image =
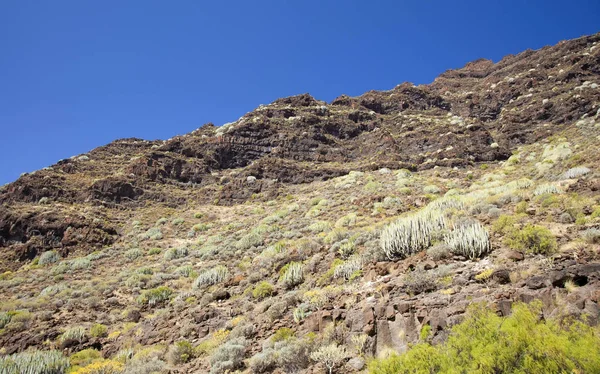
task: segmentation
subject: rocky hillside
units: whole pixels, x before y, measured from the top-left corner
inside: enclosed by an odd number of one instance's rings
[[[164,141],[123,139],[24,176],[0,189],[0,354],[8,355],[32,349],[61,351],[80,372],[92,373],[91,364],[129,373],[173,372],[322,372],[326,368],[314,353],[333,343],[345,349],[343,356],[333,367],[342,373],[363,371],[365,359],[392,350],[403,352],[425,335],[432,343],[444,342],[452,326],[464,319],[467,306],[481,301],[501,315],[508,315],[514,302],[542,300],[544,318],[566,314],[596,324],[600,315],[600,157],[596,151],[600,146],[600,33],[503,58],[499,63],[479,59],[460,69],[445,72],[428,85],[401,84],[388,91],[370,91],[358,97],[340,96],[328,104],[305,94],[277,100],[219,128],[209,123],[193,132]]]

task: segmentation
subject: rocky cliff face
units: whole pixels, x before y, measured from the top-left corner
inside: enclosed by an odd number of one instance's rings
[[[0,268],[3,297],[36,314],[34,327],[0,335],[1,344],[8,354],[55,338],[67,325],[91,323],[94,319],[73,306],[74,295],[61,300],[47,299],[79,284],[89,288],[103,276],[115,276],[102,284],[102,294],[89,290],[85,306],[101,312],[98,319],[120,331],[121,338],[96,337],[65,348],[70,352],[92,345],[108,356],[132,341],[145,345],[174,342],[184,337],[196,344],[222,328],[232,330],[231,319],[239,315],[258,327],[245,351],[247,358],[260,350],[261,343],[280,327],[293,327],[299,335],[310,331],[322,334],[329,322],[343,324],[350,334],[368,335],[370,351],[377,352],[389,347],[402,350],[417,339],[424,324],[432,326],[435,339],[443,339],[449,327],[461,319],[468,304],[480,300],[494,302],[500,313],[509,313],[511,302],[541,298],[549,316],[559,308],[557,300],[562,298],[572,313],[598,319],[598,249],[594,240],[583,245],[577,238],[598,226],[594,208],[598,203],[598,158],[592,150],[600,141],[600,38],[599,34],[507,57],[496,63],[481,59],[442,74],[428,85],[401,84],[388,91],[370,91],[358,97],[341,96],[327,104],[305,94],[277,100],[219,128],[209,123],[188,134],[163,141],[123,139],[24,176],[0,189]],[[525,213],[514,223],[517,227],[548,220],[560,250],[553,260],[511,252],[501,231],[492,236],[492,254],[476,262],[460,256],[439,258],[423,253],[403,260],[378,257],[378,230],[397,215],[419,209],[443,195],[468,196],[479,190],[482,197],[469,203],[489,206],[464,210],[490,228],[500,214]],[[197,273],[222,263],[229,268],[229,282],[208,287],[194,287],[161,256],[146,255],[154,247],[163,253],[177,247],[188,248],[176,263]],[[278,287],[269,298],[252,298],[252,290],[261,279],[278,285],[278,271],[292,260],[303,263],[310,275],[294,288]],[[154,317],[149,308],[135,300],[146,291],[163,284],[180,293]],[[337,252],[344,244],[363,256],[356,277],[333,277],[334,261],[349,261]],[[579,202],[540,200],[534,189],[552,182]],[[527,176],[528,186],[501,201],[499,187]],[[415,289],[406,275],[437,270],[446,283],[431,278]],[[326,282],[338,282],[338,288],[321,303],[310,303],[310,292],[324,289]],[[114,312],[121,309],[134,310],[137,335],[128,335],[121,327],[130,321]],[[39,264],[41,254],[57,252],[64,271]],[[121,269],[122,255],[137,267],[153,267],[154,277]],[[208,361],[201,357],[173,370],[207,370]],[[98,264],[79,270],[74,261],[98,254]],[[563,172],[583,166],[589,171],[574,178],[562,178]],[[65,285],[56,293],[38,294],[52,283]],[[293,309],[306,308],[306,318],[293,322]],[[289,252],[285,257],[274,246],[283,242]],[[566,282],[579,287],[565,296]],[[492,268],[485,282],[475,276]],[[54,304],[46,311],[39,298]],[[38,282],[24,281],[37,274]]]

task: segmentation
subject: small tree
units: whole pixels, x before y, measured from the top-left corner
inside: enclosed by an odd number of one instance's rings
[[[333,372],[333,368],[341,362],[343,361],[346,356],[346,351],[344,346],[339,346],[334,343],[322,347],[317,350],[310,355],[311,359],[317,362],[323,363],[327,367],[330,374]]]

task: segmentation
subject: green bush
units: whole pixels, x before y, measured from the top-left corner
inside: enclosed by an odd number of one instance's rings
[[[126,258],[132,261],[138,258],[139,257],[143,256],[143,252],[138,248],[134,248],[125,252],[124,254]]]
[[[161,286],[153,289],[146,290],[139,296],[138,301],[142,304],[147,304],[152,306],[158,304],[163,303],[170,300],[174,293],[173,290],[166,286]]]
[[[187,362],[194,357],[194,349],[191,343],[186,340],[177,342],[169,348],[167,355],[167,359],[170,363],[175,364],[181,364]]]
[[[86,366],[92,363],[103,359],[101,352],[91,348],[89,349],[85,349],[81,351],[75,353],[71,355],[69,359],[72,366],[75,367],[81,367]]]
[[[557,249],[557,243],[555,238],[549,230],[542,226],[528,224],[522,229],[513,231],[507,240],[507,244],[514,250],[537,254],[553,254]]]
[[[102,324],[96,323],[90,329],[90,335],[93,337],[103,337],[107,336],[107,328],[106,326]]]
[[[252,292],[253,297],[256,299],[263,299],[270,296],[274,293],[274,288],[269,282],[265,281],[261,281],[261,282],[257,284]]]
[[[186,247],[183,247],[179,248],[171,248],[166,251],[163,257],[167,260],[171,260],[175,259],[182,258],[188,255],[189,253],[188,249]]]
[[[419,343],[402,355],[394,354],[385,359],[373,360],[369,365],[369,374],[421,373],[596,373],[600,372],[600,327],[591,327],[574,319],[551,320],[541,319],[541,303],[535,302],[531,304],[517,304],[509,317],[500,317],[491,309],[482,304],[471,307],[465,321],[453,327],[447,341],[441,345],[433,346],[428,343]]]

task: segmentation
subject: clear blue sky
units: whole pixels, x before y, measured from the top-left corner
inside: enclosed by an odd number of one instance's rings
[[[441,72],[481,57],[497,61],[505,55],[600,31],[600,1],[326,1],[201,1],[165,1],[0,0],[0,185],[14,180],[23,172],[30,172],[122,137],[161,139],[188,132],[210,121],[218,125],[234,120],[259,105],[286,96],[307,92],[320,99],[329,101],[341,94],[358,95],[371,89],[389,89],[402,82],[429,83]]]

